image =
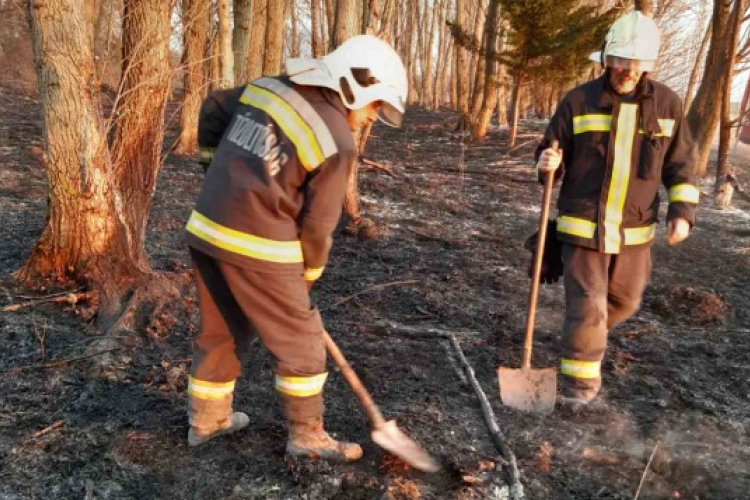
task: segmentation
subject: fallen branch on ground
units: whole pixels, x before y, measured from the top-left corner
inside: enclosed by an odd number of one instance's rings
[[[458,341],[455,336],[451,334],[450,339],[452,345],[455,350],[464,369],[471,385],[480,403],[485,420],[494,442],[496,446],[508,463],[510,468],[510,494],[512,499],[521,499],[525,498],[524,489],[520,479],[520,473],[518,469],[516,458],[512,450],[506,442],[506,438],[500,429],[495,416],[486,395],[475,377],[473,369],[465,357]]]
[[[108,353],[123,350],[122,348],[116,348],[112,349],[109,349],[86,355],[74,358],[61,360],[49,363],[23,366],[14,368],[8,370],[0,371],[0,374],[7,373],[14,375],[23,371],[35,369],[40,369],[53,368],[70,364],[85,359]]]
[[[404,281],[399,281],[375,285],[356,293],[355,294],[340,300],[335,303],[320,309],[320,313],[343,304],[359,296],[368,292],[393,286],[419,283],[419,280],[406,280]]]
[[[2,310],[4,312],[15,312],[25,308],[47,303],[56,303],[65,302],[71,305],[75,304],[82,300],[89,299],[94,296],[96,292],[88,291],[90,292],[68,293],[64,295],[57,295],[35,300],[33,300],[16,304],[5,305]]]
[[[64,425],[64,421],[60,420],[37,432],[31,437],[38,438],[46,434],[58,429],[62,428]]]
[[[465,335],[475,335],[479,332],[473,331],[450,331],[428,326],[423,326],[417,327],[406,325],[390,320],[383,320],[376,325],[401,332],[417,338],[431,338],[439,337],[449,339],[456,334]]]
[[[638,488],[634,497],[634,500],[638,500],[643,485],[649,469],[656,453],[657,449],[660,445],[660,441],[657,441],[641,477],[641,479]]]
[[[383,171],[389,175],[394,178],[398,177],[392,170],[391,168],[386,165],[370,160],[366,158],[361,158],[361,164],[364,166]]]

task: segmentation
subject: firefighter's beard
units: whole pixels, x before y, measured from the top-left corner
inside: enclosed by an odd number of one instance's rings
[[[616,68],[612,68],[610,75],[610,84],[617,94],[623,95],[630,94],[636,87],[641,78],[642,72],[628,69]]]

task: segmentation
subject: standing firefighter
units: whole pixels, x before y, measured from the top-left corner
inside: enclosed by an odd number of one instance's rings
[[[385,42],[367,35],[350,39],[321,60],[292,59],[287,62],[287,76],[264,77],[242,87],[212,93],[202,106],[199,124],[199,142],[206,175],[198,200],[186,228],[198,291],[201,321],[188,388],[189,444],[194,446],[249,425],[248,415],[232,411],[233,391],[253,336],[257,334],[276,360],[275,383],[289,427],[287,455],[317,457],[334,461],[350,461],[362,457],[360,445],[335,441],[323,430],[323,387],[327,377],[323,326],[318,310],[311,304],[309,290],[323,272],[332,243],[332,234],[339,220],[349,173],[355,167],[357,151],[351,131],[379,119],[391,126],[400,126],[408,87],[405,69],[397,53]]]
[[[601,387],[601,366],[609,330],[638,311],[651,269],[650,248],[654,239],[659,203],[658,191],[660,182],[667,188],[669,200],[667,219],[669,244],[676,244],[687,238],[694,223],[699,194],[693,174],[693,143],[683,115],[681,100],[671,89],[647,77],[657,59],[661,35],[653,20],[635,11],[618,19],[607,34],[602,52],[591,55],[607,69],[603,76],[573,89],[565,96],[551,120],[537,152],[537,168],[541,175],[551,172],[562,181],[559,197],[556,232],[563,265],[566,303],[561,366],[562,401],[577,406],[593,401]],[[560,269],[549,256],[547,270]],[[559,143],[559,149],[550,148],[554,140]]]

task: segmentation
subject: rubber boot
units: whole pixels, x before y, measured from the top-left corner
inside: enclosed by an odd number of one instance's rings
[[[188,446],[197,446],[219,436],[235,432],[249,425],[249,417],[243,412],[232,412],[232,395],[229,396],[218,400],[202,399],[189,396],[188,401],[188,414],[191,427],[188,433]]]
[[[323,425],[323,403],[322,394],[308,397],[297,397],[281,394],[282,407],[289,424],[289,436],[286,448],[286,456],[313,459],[320,459],[331,462],[340,463],[355,461],[361,458],[363,454],[361,447],[355,443],[336,441],[325,432]]]

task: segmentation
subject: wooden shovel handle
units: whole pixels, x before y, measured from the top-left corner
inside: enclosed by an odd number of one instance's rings
[[[522,368],[530,368],[532,351],[533,335],[542,264],[544,253],[548,223],[554,180],[554,172],[549,172],[545,176],[543,200],[539,222],[538,237],[533,269],[531,287],[529,297]],[[558,140],[553,140],[549,148],[557,150],[559,146]]]
[[[328,333],[324,330],[323,332],[326,348],[336,364],[339,368],[348,384],[360,402],[360,403],[374,427],[377,428],[386,423],[386,421],[379,409],[362,383],[359,378],[351,367],[338,347]]]

